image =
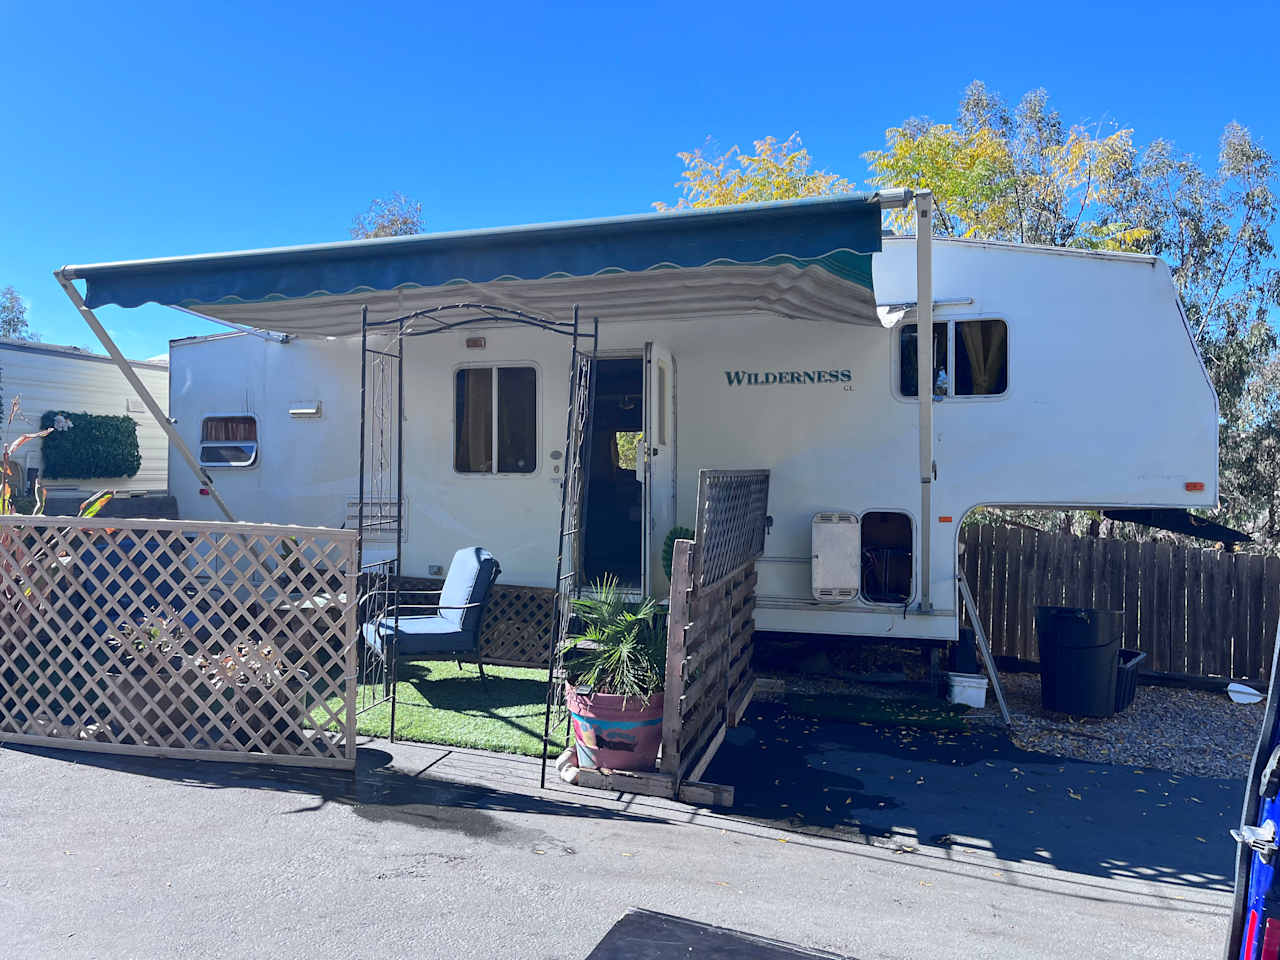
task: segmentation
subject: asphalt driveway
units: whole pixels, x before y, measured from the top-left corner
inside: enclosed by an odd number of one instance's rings
[[[700,810],[657,799],[590,793],[557,782],[539,791],[537,761],[472,751],[374,742],[361,750],[359,775],[0,747],[0,939],[5,955],[25,958],[292,957],[589,958],[634,955],[666,959],[657,949],[635,954],[635,943],[665,944],[618,922],[636,908],[694,924],[703,944],[731,940],[772,945],[778,956],[1042,958],[1211,956],[1221,949],[1229,897],[1220,887],[1227,845],[1211,828],[1224,801],[1206,801],[1206,827],[1175,821],[1206,836],[1206,844],[1179,836],[1106,850],[1097,841],[1124,831],[1080,829],[1087,801],[1050,795],[1071,786],[1099,811],[1130,800],[1133,788],[1109,788],[1114,770],[1087,781],[1008,757],[1007,786],[964,795],[988,768],[979,746],[935,752],[923,743],[848,730],[821,730],[761,708],[755,729],[738,732],[719,760],[717,774],[738,770],[740,808],[729,812]],[[847,824],[832,795],[864,821]],[[997,809],[993,797],[1016,796],[1020,803]]]
[[[1078,762],[1020,750],[997,728],[936,729],[819,719],[776,703],[753,704],[741,728],[731,731],[704,779],[735,785],[734,815],[783,824],[808,833],[881,844],[897,849],[929,844],[955,855],[1048,865],[1062,871],[1102,878],[1137,878],[1185,888],[1230,891],[1234,848],[1226,832],[1238,820],[1243,781],[1186,776],[1142,768]]]

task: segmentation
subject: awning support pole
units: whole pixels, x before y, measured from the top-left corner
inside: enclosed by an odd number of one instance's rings
[[[207,472],[203,469],[174,426],[91,309],[87,306],[72,281],[65,276],[62,270],[54,271],[54,276],[80,314],[168,438],[171,446],[179,452],[202,486],[206,489],[228,521],[236,522],[236,518],[219,494]]]
[[[931,549],[933,517],[932,486],[935,471],[933,422],[934,366],[932,265],[932,193],[926,189],[914,193],[917,217],[916,230],[917,312],[917,389],[919,404],[919,458],[921,493],[920,547],[920,613],[930,613],[933,609],[931,594]]]

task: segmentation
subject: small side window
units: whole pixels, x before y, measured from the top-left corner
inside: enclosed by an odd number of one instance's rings
[[[217,416],[203,418],[201,430],[200,463],[204,466],[233,467],[247,467],[255,464],[258,450],[258,440],[256,418],[252,416]]]
[[[996,395],[1006,392],[1008,385],[1008,352],[1007,329],[1005,322],[1000,319],[959,320],[955,324],[955,372],[954,395],[960,396]]]
[[[917,324],[911,323],[900,326],[899,359],[899,392],[906,397],[914,397],[918,395],[917,386]],[[935,322],[933,326],[934,336],[934,397],[945,397],[948,393],[948,375],[947,324],[943,322]]]
[[[869,511],[862,518],[861,558],[862,562],[862,593],[865,600],[874,603],[905,603],[911,599],[913,583],[913,536],[911,520],[907,514],[890,511]]]

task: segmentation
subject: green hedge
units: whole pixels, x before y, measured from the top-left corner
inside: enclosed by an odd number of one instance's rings
[[[133,477],[140,469],[141,461],[136,422],[128,416],[96,415],[54,410],[45,413],[41,419],[41,429],[52,427],[57,416],[62,415],[74,424],[67,430],[56,430],[42,440],[43,476],[50,479]]]

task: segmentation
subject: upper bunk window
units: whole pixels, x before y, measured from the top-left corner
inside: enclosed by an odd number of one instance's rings
[[[979,319],[934,323],[934,397],[999,396],[1008,390],[1008,340],[1006,322],[999,319]],[[917,397],[917,324],[902,324],[899,340],[899,388],[902,396]],[[949,362],[952,355],[955,359],[954,366]]]
[[[532,367],[471,367],[458,370],[455,379],[455,469],[461,473],[532,473],[536,468],[537,421],[536,416],[536,370]]]
[[[255,416],[219,416],[205,417],[201,423],[200,463],[204,466],[247,467],[255,464],[258,445],[257,425]]]

